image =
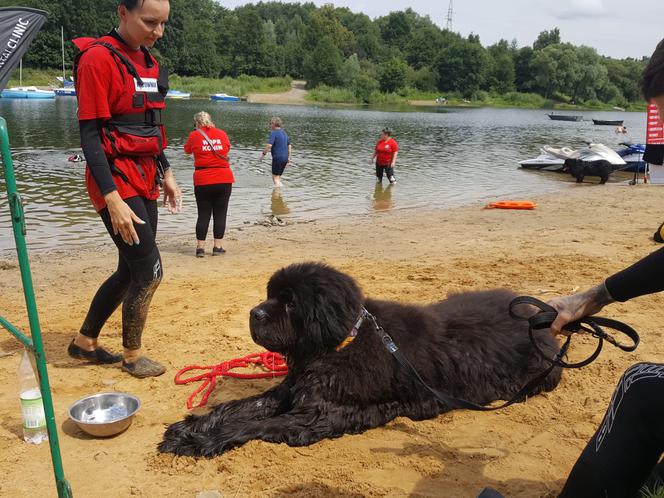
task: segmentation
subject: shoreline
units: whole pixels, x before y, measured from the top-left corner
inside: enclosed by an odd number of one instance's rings
[[[81,322],[96,288],[115,265],[115,249],[110,245],[34,255],[31,260],[66,475],[76,493],[91,496],[194,496],[203,490],[217,490],[225,496],[270,497],[373,497],[440,496],[442,489],[450,496],[473,497],[487,485],[511,497],[555,497],[577,456],[601,420],[617,380],[626,367],[638,361],[656,361],[664,356],[663,332],[655,325],[664,319],[664,297],[656,295],[611,305],[604,315],[627,322],[642,334],[642,345],[631,355],[606,347],[597,361],[586,368],[564,372],[561,384],[553,391],[492,414],[455,411],[419,423],[401,417],[380,428],[300,448],[255,441],[211,460],[157,454],[155,448],[166,425],[186,415],[185,400],[198,385],[174,386],[173,375],[187,364],[213,364],[260,350],[247,334],[248,310],[264,298],[266,281],[274,270],[293,262],[312,260],[327,262],[354,277],[368,297],[423,304],[445,298],[451,292],[503,286],[544,300],[588,287],[659,247],[650,240],[664,213],[664,197],[655,185],[581,184],[560,193],[535,196],[539,208],[533,211],[483,210],[484,202],[446,209],[399,210],[275,227],[252,226],[228,233],[225,256],[195,259],[190,238],[159,236],[166,277],[154,297],[144,337],[147,353],[168,366],[164,377],[136,380],[115,367],[85,366],[67,357],[65,349]],[[14,386],[20,346],[8,333],[0,344],[0,378],[3,382],[0,440],[7,450],[0,454],[0,469],[4,474],[0,494],[10,496],[55,496],[48,445],[31,446],[20,441],[20,415]],[[143,404],[129,430],[113,439],[89,439],[66,419],[66,410],[76,399],[103,390],[132,392]],[[0,264],[0,288],[4,297],[1,314],[24,331],[27,327],[18,269],[13,258]],[[212,395],[210,405],[260,392],[279,381],[222,379]],[[120,315],[114,314],[102,334],[102,343],[116,351],[120,344]],[[573,353],[582,355],[593,349],[593,342],[581,337],[573,342]]]

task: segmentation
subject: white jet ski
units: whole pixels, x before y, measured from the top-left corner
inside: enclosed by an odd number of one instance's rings
[[[588,161],[605,160],[612,164],[617,170],[626,165],[624,159],[616,152],[603,144],[590,144],[586,147],[575,150],[568,147],[558,148],[545,146],[540,149],[540,154],[537,158],[522,161],[519,163],[522,168],[549,171],[565,171],[564,165],[565,159],[580,159],[584,161]]]

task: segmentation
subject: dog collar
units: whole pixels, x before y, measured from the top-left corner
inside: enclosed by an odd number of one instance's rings
[[[356,322],[347,337],[336,347],[336,351],[340,351],[346,347],[355,340],[358,334],[359,329],[362,325],[365,319],[368,315],[368,311],[363,307],[362,308],[360,314]]]

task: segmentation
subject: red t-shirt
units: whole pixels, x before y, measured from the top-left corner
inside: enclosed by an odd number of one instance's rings
[[[204,128],[203,130],[212,143],[215,152],[202,134],[196,130],[190,133],[187,141],[184,146],[185,153],[194,155],[194,166],[202,169],[195,169],[193,178],[194,186],[198,186],[225,183],[234,183],[234,177],[227,158],[231,148],[230,142],[226,133],[222,130],[215,128]],[[226,160],[220,158],[219,156],[225,157]]]
[[[116,60],[109,50],[102,46],[93,46],[82,55],[77,66],[76,84],[79,120],[108,119],[113,115],[135,113],[131,97],[136,91],[134,79],[130,77],[124,68],[120,69]],[[140,157],[119,157],[114,160],[117,167],[122,170],[126,168],[134,167],[133,162],[138,164],[144,177],[147,192],[139,192],[131,185],[116,175],[112,176],[122,199],[141,195],[152,200],[159,198],[159,188],[155,186],[156,168],[155,158],[150,156]],[[150,69],[146,68],[145,54],[140,50],[134,50],[106,35],[103,40],[109,42],[127,57],[135,66],[140,74],[158,74],[158,68],[156,64]],[[99,211],[106,206],[104,199],[88,168],[86,168],[86,184],[89,196],[96,210]],[[79,39],[77,44],[80,48],[93,39]],[[124,80],[120,71],[124,71]]]
[[[386,141],[381,139],[377,142],[375,147],[376,157],[376,164],[380,166],[390,166],[394,155],[398,150],[398,144],[393,138],[390,138]]]

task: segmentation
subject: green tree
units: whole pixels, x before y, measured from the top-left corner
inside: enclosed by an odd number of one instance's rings
[[[531,63],[534,55],[534,51],[531,47],[527,46],[517,50],[514,46],[512,50],[513,54],[513,59],[515,71],[515,85],[518,92],[527,92],[532,90],[533,86],[533,77],[531,69]]]
[[[343,87],[352,88],[356,81],[362,72],[362,70],[359,59],[357,54],[353,54],[343,62],[343,65],[340,72],[340,81]]]
[[[372,94],[378,90],[379,86],[378,82],[372,77],[365,73],[361,73],[355,81],[354,84],[354,93],[356,98],[360,101],[365,103],[369,103],[371,98]]]
[[[381,91],[389,93],[395,92],[403,88],[406,82],[408,67],[404,61],[400,59],[395,58],[385,63],[384,63],[379,66],[379,83]]]
[[[436,75],[430,67],[420,67],[422,68],[410,72],[408,80],[408,85],[422,91],[433,92],[437,90],[436,79]]]
[[[533,44],[533,50],[541,50],[551,45],[556,45],[561,43],[560,31],[557,27],[549,31],[541,31],[538,37]]]
[[[435,66],[439,91],[456,91],[461,93],[464,97],[469,98],[479,89],[482,83],[486,66],[486,56],[485,49],[477,43],[463,40],[442,49],[436,61]]]
[[[514,91],[515,87],[515,67],[512,52],[508,43],[506,40],[501,40],[487,49],[488,57],[484,85],[486,89],[502,94]]]
[[[231,42],[233,57],[231,64],[231,74],[235,76],[245,74],[264,76],[269,75],[269,71],[266,70],[269,57],[268,52],[268,47],[262,20],[254,6],[250,5],[236,9],[237,21]]]
[[[436,26],[427,26],[421,28],[415,29],[411,34],[408,41],[405,45],[404,52],[406,60],[411,67],[415,69],[419,69],[433,64],[437,55],[442,49],[444,45],[444,40],[442,32]]]
[[[331,86],[336,86],[341,82],[340,73],[343,63],[342,55],[331,39],[327,37],[323,37],[318,42],[314,49],[305,56],[303,71],[304,77],[306,78],[308,87],[312,89],[321,84],[325,84]]]

